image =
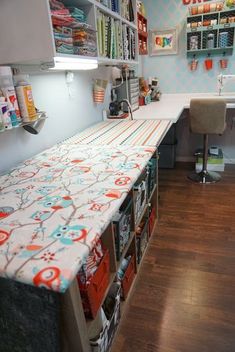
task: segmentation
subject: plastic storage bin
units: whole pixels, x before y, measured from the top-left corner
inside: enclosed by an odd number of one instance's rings
[[[139,223],[138,222],[146,204],[147,198],[147,171],[141,180],[137,182],[134,186],[134,217],[135,223]]]
[[[106,291],[109,283],[110,274],[109,253],[110,251],[106,250],[97,270],[91,279],[89,284],[81,285],[80,281],[78,280],[82,301],[84,311],[86,318],[95,318],[96,315],[100,307]]]
[[[108,334],[108,346],[110,347],[111,345],[120,320],[121,314],[121,309],[120,305],[121,297],[121,288],[120,283],[116,282],[117,283],[113,283],[106,299],[103,306],[104,309],[107,317],[109,321]],[[112,308],[108,315],[108,312],[107,314],[106,304],[108,304],[107,300],[112,300],[113,302]]]
[[[141,233],[136,233],[137,249],[137,263],[140,264],[142,258],[145,250],[148,244],[149,234],[149,222],[148,218],[144,218],[142,224],[138,225],[141,229]]]
[[[119,261],[125,247],[129,240],[131,232],[131,225],[132,205],[132,201],[131,197],[128,197],[124,202],[119,211],[116,215],[113,220],[113,226],[115,238],[116,253],[116,257],[118,261]]]

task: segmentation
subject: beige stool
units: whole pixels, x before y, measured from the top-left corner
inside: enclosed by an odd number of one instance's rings
[[[208,152],[208,134],[217,134],[221,135],[224,131],[226,126],[225,120],[226,116],[226,104],[224,100],[220,99],[205,99],[192,99],[190,103],[190,126],[191,132],[195,133],[204,134],[203,159],[203,166],[202,171],[198,173],[195,172],[187,177],[194,182],[203,183],[211,183],[219,181],[221,179],[220,175],[214,172],[208,172],[207,168]]]

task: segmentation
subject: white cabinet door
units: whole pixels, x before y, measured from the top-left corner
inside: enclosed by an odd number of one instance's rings
[[[55,55],[55,49],[48,0],[0,0],[0,64],[25,63],[34,64],[39,64],[47,61],[51,61]]]

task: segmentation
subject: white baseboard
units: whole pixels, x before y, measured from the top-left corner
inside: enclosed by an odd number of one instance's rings
[[[178,156],[177,158],[176,156],[176,161],[179,162],[195,162],[195,157],[191,156],[193,157],[190,156],[186,157],[188,156],[182,157]],[[230,159],[224,158],[224,163],[227,164],[235,164],[235,159]]]

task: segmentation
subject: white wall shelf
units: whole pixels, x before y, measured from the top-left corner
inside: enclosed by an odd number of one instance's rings
[[[209,55],[232,55],[233,51],[234,43],[235,24],[234,20],[235,16],[235,9],[225,9],[222,11],[212,12],[196,14],[197,15],[191,15],[187,17],[187,27],[186,31],[187,41],[187,57],[204,56]]]
[[[0,130],[0,134],[8,131],[11,131],[18,128],[33,124],[34,123],[40,120],[44,120],[48,118],[49,117],[47,117],[45,112],[38,112],[36,115],[36,116],[35,120],[34,120],[30,122],[22,122],[24,121],[20,122],[17,126],[12,126],[11,128],[7,129]]]

